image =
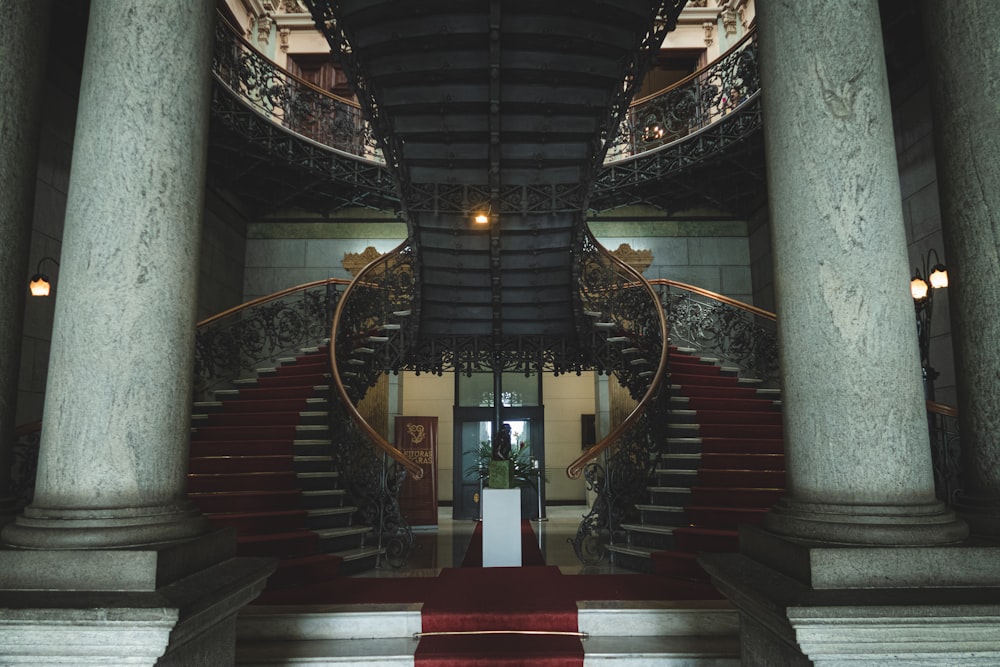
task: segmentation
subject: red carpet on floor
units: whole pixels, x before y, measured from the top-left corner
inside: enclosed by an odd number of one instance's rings
[[[528,520],[522,520],[521,525],[522,555],[522,566],[542,566],[546,564],[538,545],[536,536]],[[482,567],[482,522],[478,522],[475,527],[472,538],[462,563],[460,567]]]
[[[556,567],[508,567],[486,568],[465,567],[443,570],[433,597],[424,602],[422,613],[422,628],[425,633],[450,632],[483,633],[422,637],[415,652],[415,666],[420,667],[448,667],[460,665],[477,665],[483,667],[582,667],[584,654],[579,637],[560,634],[519,634],[524,632],[547,633],[574,633],[578,630],[576,601],[569,593],[571,588],[560,581],[565,578]]]

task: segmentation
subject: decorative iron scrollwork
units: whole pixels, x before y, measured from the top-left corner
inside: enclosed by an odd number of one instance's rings
[[[583,470],[588,489],[598,494],[590,511],[580,523],[576,536],[570,540],[576,555],[584,564],[592,565],[601,561],[607,556],[606,546],[615,544],[625,539],[625,533],[621,525],[637,518],[638,512],[637,506],[652,479],[657,461],[664,446],[662,422],[667,409],[657,397],[632,428],[625,432],[605,456],[603,463],[591,462]]]
[[[691,347],[719,358],[728,365],[738,366],[742,374],[760,379],[763,387],[777,387],[779,366],[777,333],[774,320],[760,316],[751,311],[674,286],[658,284],[663,305],[671,326],[671,340],[674,345]]]
[[[335,393],[331,393],[330,430],[338,434],[337,441],[333,444],[332,455],[335,468],[344,482],[344,489],[350,502],[357,507],[357,516],[361,523],[373,527],[378,547],[391,567],[398,567],[404,564],[412,552],[414,545],[414,539],[412,529],[403,517],[398,499],[406,473],[406,469],[373,447],[347,414]]]
[[[607,162],[625,159],[662,147],[686,137],[722,119],[737,110],[758,93],[760,84],[757,62],[757,47],[756,32],[752,32],[716,61],[678,84],[649,97],[635,102],[630,106],[607,153]]]
[[[307,84],[276,65],[239,36],[224,20],[217,20],[213,70],[219,79],[259,113],[294,132],[326,146],[369,159],[381,160],[369,124],[364,120],[359,106]]]
[[[342,280],[330,280],[308,285],[281,293],[272,298],[208,321],[198,328],[195,345],[195,378],[196,392],[201,393],[226,386],[230,381],[249,375],[259,367],[275,363],[278,358],[297,354],[301,348],[317,344],[327,336],[332,315],[346,282]]]
[[[33,499],[35,486],[41,431],[40,421],[29,428],[19,429],[14,444],[12,454],[12,464],[9,472],[15,512],[19,513],[30,504]]]
[[[950,506],[955,503],[962,490],[960,458],[961,448],[958,418],[953,409],[940,409],[944,406],[929,407],[934,404],[928,404],[928,422],[936,495],[938,499]]]

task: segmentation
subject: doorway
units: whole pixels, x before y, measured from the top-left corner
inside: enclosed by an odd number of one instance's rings
[[[480,458],[487,456],[491,449],[494,409],[490,407],[456,407],[454,411],[454,440],[453,519],[481,520],[482,483],[477,471]],[[521,492],[521,515],[523,519],[537,519],[539,515],[539,493],[543,507],[545,500],[545,481],[539,484],[538,471],[545,471],[543,407],[504,407],[501,411],[502,423],[510,424],[512,433],[512,450],[526,448],[523,460],[535,463],[536,467],[520,480]]]

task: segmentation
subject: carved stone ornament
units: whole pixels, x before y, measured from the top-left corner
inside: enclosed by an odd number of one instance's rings
[[[257,35],[258,42],[263,45],[267,44],[269,40],[273,21],[269,16],[261,16],[256,19]]]
[[[706,46],[711,46],[714,41],[714,35],[715,23],[711,21],[706,21],[702,24],[705,34],[705,39],[704,41]]]
[[[289,40],[291,32],[290,28],[280,28],[279,31],[279,47],[282,52],[287,52],[289,48]]]
[[[614,256],[634,269],[641,274],[651,265],[653,258],[653,254],[651,250],[634,250],[628,243],[623,243],[615,250],[611,252]]]
[[[738,20],[737,13],[734,9],[728,8],[722,12],[723,25],[727,36],[732,36],[736,34]]]
[[[368,246],[362,253],[345,253],[342,263],[343,267],[353,276],[357,276],[360,271],[371,262],[383,255],[372,246]]]

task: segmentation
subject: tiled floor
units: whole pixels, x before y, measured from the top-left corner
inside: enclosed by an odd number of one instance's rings
[[[442,568],[458,566],[462,561],[477,522],[467,520],[452,520],[452,507],[440,507],[438,514],[438,527],[419,527],[414,529],[415,549],[408,562],[400,568],[393,568],[386,564],[375,570],[371,570],[359,575],[363,577],[395,577],[436,576]],[[604,563],[594,566],[585,566],[577,559],[570,540],[575,537],[581,520],[588,510],[584,505],[552,506],[546,508],[546,521],[531,521],[532,526],[547,564],[559,566],[564,574],[588,573],[605,574],[630,572]]]

